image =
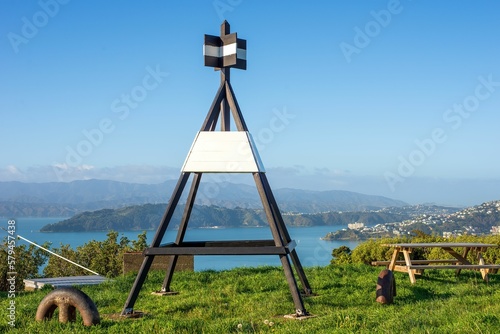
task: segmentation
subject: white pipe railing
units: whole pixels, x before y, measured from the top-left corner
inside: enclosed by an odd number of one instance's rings
[[[47,252],[64,260],[83,269],[92,273],[95,275],[99,275],[98,273],[91,270],[79,264],[64,257],[45,248],[23,237],[19,235],[17,235],[17,238],[25,241]],[[4,230],[6,229],[2,227],[3,231]]]

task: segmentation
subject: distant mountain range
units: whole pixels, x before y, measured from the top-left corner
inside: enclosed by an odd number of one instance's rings
[[[159,184],[143,184],[119,182],[106,180],[83,180],[65,183],[61,182],[43,183],[0,182],[0,216],[7,217],[68,217],[79,213],[107,208],[120,208],[131,205],[165,203],[169,200],[177,180],[172,180]],[[367,195],[353,192],[333,190],[329,191],[314,191],[284,188],[272,190],[282,212],[314,213],[332,211],[357,211],[374,210],[387,207],[400,207],[408,204],[400,201],[381,196]],[[202,206],[217,206],[223,208],[233,208],[258,209],[263,208],[255,186],[225,182],[218,183],[210,182],[202,182],[197,195],[196,204]]]

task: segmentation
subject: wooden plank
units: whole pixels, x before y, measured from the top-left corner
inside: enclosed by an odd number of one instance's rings
[[[480,269],[480,271],[484,280],[488,282],[489,281],[488,272],[490,270],[484,269],[485,263],[485,262],[480,253],[478,255],[479,265],[483,266],[484,267]]]
[[[283,239],[285,243],[296,242],[292,240],[283,220],[282,216],[268,181],[265,173],[259,173],[259,178],[266,192],[267,196],[274,220]],[[292,249],[290,255],[291,259],[294,267],[301,282],[304,293],[307,296],[311,296],[313,292],[304,271],[295,249]]]
[[[182,247],[152,248],[144,252],[145,256],[177,255],[286,255],[288,251],[283,247],[270,246],[254,247],[233,247],[229,246],[219,247],[192,247],[184,246]]]
[[[226,98],[222,100],[220,107],[221,129],[221,131],[230,131],[230,107],[228,103],[227,96],[226,94]],[[221,73],[220,78],[221,85],[225,85],[225,81],[230,81],[230,68],[222,68],[220,69]]]
[[[259,239],[257,240],[226,240],[204,241],[185,241],[181,243],[175,244],[177,243],[166,243],[159,246],[162,247],[179,247],[183,246],[196,247],[217,247],[226,246],[237,247],[235,246],[244,247],[250,247],[271,246],[275,246],[275,241],[271,239]]]
[[[191,188],[188,195],[185,206],[183,214],[175,242],[177,244],[183,242],[189,220],[191,215],[199,185],[201,181],[202,175],[201,173],[195,173],[191,184]],[[169,264],[166,270],[165,278],[162,285],[161,292],[170,292],[170,285],[173,275],[175,269],[177,265],[178,260],[186,256],[179,257],[178,255],[173,255],[168,258],[170,259]],[[193,258],[193,270],[194,268],[194,256]],[[163,256],[158,258],[164,258]]]
[[[227,80],[225,84],[226,88],[226,98],[230,106],[234,121],[239,132],[240,131],[248,131],[248,129],[243,117],[243,116],[231,85]]]
[[[411,265],[410,251],[405,249],[404,251],[403,249],[403,253],[407,266],[408,268],[410,263]],[[408,272],[410,279],[411,284],[412,284],[416,283],[415,272],[414,270],[408,270]],[[410,268],[408,269],[413,269],[411,268]]]
[[[499,247],[499,245],[495,244],[472,243],[403,243],[399,244],[383,244],[382,246],[390,247],[405,248],[425,248],[430,247],[428,248],[437,247],[468,247],[472,248],[493,247]]]
[[[405,264],[404,266],[401,265],[395,265],[394,269],[392,270],[395,271],[401,272],[408,273],[408,269]]]
[[[472,264],[474,265],[412,265],[407,267],[410,269],[492,269],[497,268],[495,269],[500,269],[500,265],[499,264],[481,265],[476,265]]]
[[[203,124],[202,123],[201,131],[207,131],[211,130],[213,131],[219,115],[221,102],[226,98],[226,93],[225,84],[222,82],[210,107],[209,111]]]
[[[151,247],[158,247],[161,243],[166,230],[170,222],[176,207],[181,196],[184,188],[189,178],[190,173],[182,173],[173,192],[165,212],[162,217],[162,219],[151,244]],[[133,313],[133,307],[148,273],[155,256],[151,256],[149,257],[145,257],[130,291],[121,314],[124,315]]]
[[[467,265],[472,265],[472,263],[468,261],[465,257],[459,254],[450,247],[442,247],[443,251],[444,250],[454,257],[458,260],[457,263],[459,263]],[[464,250],[464,254],[466,254],[469,252],[470,248],[468,247]]]
[[[409,268],[405,265],[395,265],[393,271],[398,272],[408,273]],[[423,273],[423,269],[420,269],[416,270],[412,270],[415,275],[421,275]]]
[[[100,284],[106,280],[106,277],[101,276],[97,275],[90,275],[88,276],[80,276],[62,277],[48,278],[28,279],[24,279],[25,286],[25,290],[29,291],[36,290],[41,288],[45,285],[50,285],[56,288],[59,287],[67,287],[76,286],[93,285]]]
[[[470,247],[464,247],[463,251],[462,256],[461,258],[465,260],[466,261],[462,261],[456,263],[458,264],[473,264],[467,260],[467,256],[469,253],[471,249]],[[476,247],[475,250],[479,257],[480,256],[480,252],[484,249],[487,249],[485,248],[477,249]],[[445,250],[453,256],[454,256],[454,255],[452,250],[451,253],[449,250],[451,250],[450,248],[442,248]],[[457,269],[456,272],[456,276],[460,275],[461,269]],[[460,257],[457,257],[455,255],[456,258],[460,259]]]
[[[167,255],[287,255],[294,249],[296,245],[294,241],[291,242],[283,246],[276,246],[274,240],[244,240],[238,241],[215,241],[183,242],[180,244],[171,243],[155,248],[149,248],[144,251],[144,256]]]
[[[436,259],[434,260],[411,260],[412,265],[413,264],[422,264],[441,263],[456,263],[459,261],[455,259]],[[389,265],[391,261],[372,261],[371,264],[373,266],[378,266]],[[397,265],[406,264],[406,262],[402,260],[399,260],[395,262]]]
[[[394,270],[396,265],[396,261],[399,253],[399,249],[395,248],[393,251],[393,255],[392,253],[390,264],[388,265],[388,269],[390,270]]]
[[[393,270],[395,272],[400,272],[408,274],[409,272],[409,271],[408,267],[404,265],[405,266],[400,265],[396,265]],[[414,269],[410,271],[412,271],[414,275],[422,275],[424,271],[424,269],[418,269],[416,270]]]

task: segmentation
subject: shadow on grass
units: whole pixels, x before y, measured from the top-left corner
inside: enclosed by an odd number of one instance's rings
[[[406,303],[410,303],[427,300],[438,299],[442,300],[452,298],[453,294],[449,292],[441,292],[443,293],[436,292],[436,290],[425,287],[414,286],[410,288],[410,293],[402,297],[398,298]]]
[[[117,323],[122,322],[128,322],[139,321],[152,320],[156,318],[153,315],[147,312],[143,312],[139,310],[136,310],[137,314],[141,314],[133,317],[122,316],[121,313],[101,314],[101,321],[98,326],[102,328],[107,329],[117,325]]]
[[[394,302],[405,304],[435,299],[444,300],[454,298],[460,295],[475,293],[481,294],[485,290],[481,287],[499,286],[500,282],[500,274],[489,274],[489,282],[485,282],[479,272],[469,271],[463,272],[457,277],[454,271],[431,271],[421,276],[417,276],[417,280],[414,285],[410,284],[409,279],[407,275],[397,275],[397,294]]]
[[[259,266],[257,267],[240,267],[230,270],[228,270],[228,272],[235,273],[239,275],[249,275],[262,274],[266,274],[276,272],[282,272],[283,268],[282,267],[274,266]]]
[[[440,271],[433,270],[435,271],[430,271],[421,276],[417,276],[417,285],[419,281],[423,281],[438,282],[455,284],[462,283],[474,282],[488,284],[500,284],[500,274],[488,274],[488,281],[484,281],[480,272],[478,271],[463,271],[457,276],[454,270]]]
[[[496,285],[500,284],[500,273],[496,273],[498,274],[489,274],[489,280],[488,284],[494,285],[492,284],[498,284]]]
[[[317,294],[321,294],[317,291],[321,291],[324,293],[326,290],[327,292],[338,289],[341,289],[345,286],[341,283],[343,282],[334,281],[330,281],[332,282],[323,283],[319,288],[317,285],[315,291],[314,289],[312,290],[319,293]]]

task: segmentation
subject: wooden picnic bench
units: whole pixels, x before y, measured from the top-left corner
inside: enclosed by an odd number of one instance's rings
[[[481,254],[491,247],[499,247],[495,244],[471,243],[403,243],[401,244],[382,244],[385,246],[395,248],[390,261],[374,261],[371,265],[385,265],[390,271],[398,271],[408,273],[411,282],[413,285],[416,281],[415,275],[422,274],[425,269],[455,269],[457,276],[463,270],[476,270],[480,271],[484,280],[488,282],[488,273],[495,272],[500,268],[500,264],[486,264]],[[444,250],[455,258],[451,259],[421,260],[413,260],[410,255],[414,249],[423,248],[436,248],[436,247]],[[476,253],[478,263],[474,264],[467,260],[467,255],[471,252]],[[397,260],[399,253],[403,253],[404,260]],[[453,249],[463,248],[462,255]]]

